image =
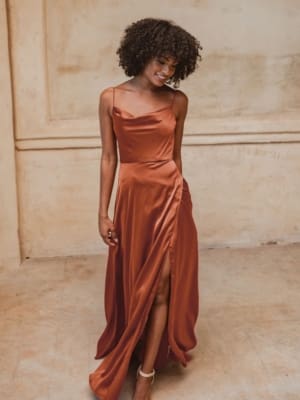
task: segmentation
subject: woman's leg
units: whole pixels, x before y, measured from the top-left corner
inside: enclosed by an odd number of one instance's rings
[[[162,336],[167,320],[169,299],[170,285],[170,267],[169,254],[167,253],[163,263],[161,277],[156,295],[149,315],[149,319],[147,325],[144,359],[141,368],[144,373],[149,373],[153,370],[154,364],[160,344]],[[143,400],[148,398],[148,395],[152,378],[145,378],[139,375],[137,382],[134,400]]]

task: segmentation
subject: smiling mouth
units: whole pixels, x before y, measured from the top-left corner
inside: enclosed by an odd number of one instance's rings
[[[168,79],[169,78],[162,75],[158,74],[155,75],[159,78],[159,79],[164,81]]]

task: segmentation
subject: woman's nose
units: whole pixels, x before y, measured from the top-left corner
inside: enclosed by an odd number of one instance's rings
[[[164,65],[163,67],[163,71],[167,76],[170,72],[170,67],[168,65]]]

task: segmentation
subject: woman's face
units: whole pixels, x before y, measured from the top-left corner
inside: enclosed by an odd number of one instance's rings
[[[141,75],[147,78],[153,85],[158,86],[163,86],[167,80],[171,78],[175,72],[177,63],[175,59],[171,56],[158,56],[150,60],[146,65]]]

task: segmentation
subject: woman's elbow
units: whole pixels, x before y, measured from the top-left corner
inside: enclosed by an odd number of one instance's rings
[[[110,153],[103,153],[101,157],[101,162],[104,164],[111,166],[116,166],[118,162],[118,158],[116,154]]]

